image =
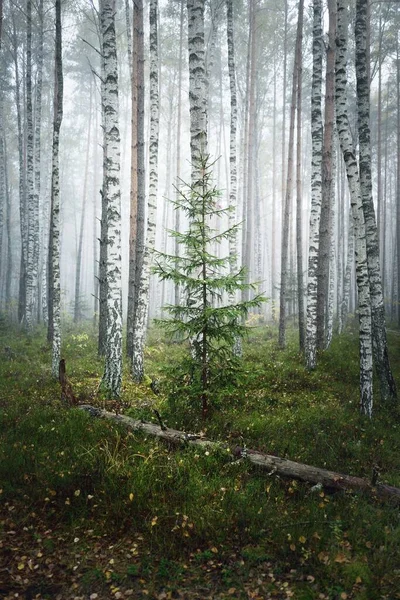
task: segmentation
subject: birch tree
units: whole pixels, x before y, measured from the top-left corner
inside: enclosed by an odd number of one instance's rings
[[[120,393],[122,380],[122,308],[121,285],[121,211],[120,188],[120,135],[118,117],[119,108],[118,101],[118,70],[115,25],[115,0],[100,0],[100,19],[102,50],[104,65],[104,81],[102,103],[103,119],[105,130],[106,155],[103,193],[105,197],[107,212],[107,265],[106,269],[107,285],[107,326],[105,350],[105,367],[102,382],[102,388],[113,397],[118,397]]]
[[[378,236],[372,193],[371,156],[370,123],[370,103],[369,90],[370,86],[367,54],[368,0],[356,0],[356,18],[355,29],[356,53],[357,105],[359,144],[360,181],[362,201],[366,230],[367,254],[371,301],[374,362],[378,375],[382,400],[394,402],[397,397],[396,385],[391,370],[388,353],[386,331],[384,303],[383,299]]]
[[[346,167],[355,232],[356,273],[358,294],[360,362],[360,411],[371,418],[373,405],[372,356],[371,304],[367,260],[367,254],[365,224],[361,195],[357,160],[353,146],[347,111],[347,38],[348,34],[347,15],[345,4],[345,0],[337,0],[337,23],[335,73],[335,92],[336,122],[340,144]]]
[[[233,5],[232,0],[226,0],[227,20],[227,33],[228,63],[230,90],[230,152],[229,156],[230,174],[229,205],[230,205],[229,220],[229,229],[233,231],[233,235],[229,238],[229,246],[230,268],[231,275],[237,271],[238,264],[237,255],[237,232],[234,228],[236,223],[237,207],[237,100],[236,79],[235,56],[234,31],[233,14]],[[237,336],[235,340],[233,351],[235,356],[240,356],[242,352],[241,343],[241,339]]]
[[[188,20],[188,42],[189,64],[189,94],[190,116],[190,141],[192,172],[192,185],[201,177],[200,168],[200,158],[207,156],[207,119],[205,71],[204,17],[204,0],[187,0]]]
[[[37,274],[38,264],[36,252],[38,232],[38,211],[36,205],[37,199],[34,192],[34,140],[33,117],[32,90],[32,0],[27,0],[26,7],[26,24],[27,28],[26,49],[26,160],[27,202],[27,230],[28,234],[26,276],[26,291],[25,324],[28,331],[31,331],[35,320],[34,314],[35,308],[37,288]]]
[[[61,314],[60,271],[60,189],[59,166],[59,139],[63,113],[63,84],[62,51],[61,6],[61,0],[56,0],[55,7],[56,12],[55,19],[56,32],[55,45],[55,72],[54,95],[53,133],[52,154],[51,208],[51,217],[48,272],[49,276],[49,293],[51,297],[51,317],[49,321],[49,327],[51,331],[52,353],[52,371],[53,377],[58,378],[61,346],[61,327],[60,318]]]
[[[138,383],[142,380],[144,373],[144,348],[149,302],[150,270],[155,242],[157,207],[158,181],[158,158],[159,124],[158,57],[158,36],[157,29],[158,7],[158,0],[150,0],[149,20],[150,24],[150,135],[149,158],[149,195],[146,244],[136,304],[133,337],[132,376]]]
[[[322,0],[314,0],[313,5],[313,67],[311,101],[311,125],[312,147],[311,198],[311,210],[310,217],[307,297],[306,340],[306,364],[308,369],[314,369],[316,365],[317,327],[317,275],[319,240],[319,231],[322,191],[322,143],[323,133],[321,100],[322,88],[322,65],[323,51],[322,28]]]
[[[322,155],[322,188],[317,270],[317,348],[322,349],[326,348],[326,330],[329,290],[330,259],[332,240],[332,200],[334,196],[334,122],[335,118],[334,109],[334,78],[335,56],[336,8],[336,0],[328,0],[329,22],[328,40],[326,66],[325,97],[325,106]]]

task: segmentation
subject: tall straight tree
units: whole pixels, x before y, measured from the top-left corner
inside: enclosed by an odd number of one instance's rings
[[[208,152],[207,145],[207,117],[206,94],[206,84],[204,29],[204,0],[187,0],[188,20],[188,42],[189,64],[189,93],[190,115],[190,141],[192,172],[192,186],[201,178],[200,167],[200,158],[207,156]]]
[[[107,266],[106,270],[107,284],[107,327],[105,349],[105,368],[102,381],[102,388],[113,397],[118,397],[120,393],[122,380],[122,312],[121,279],[121,209],[120,186],[120,145],[118,87],[118,69],[115,24],[115,0],[100,0],[100,18],[102,49],[102,55],[104,63],[104,81],[102,102],[103,120],[105,131],[106,156],[103,192],[107,209]]]
[[[325,94],[325,114],[323,136],[322,159],[322,193],[319,232],[318,260],[317,265],[317,347],[323,350],[326,346],[326,327],[329,289],[329,270],[332,240],[331,235],[332,211],[332,187],[334,190],[333,164],[334,150],[334,122],[335,118],[334,103],[334,83],[335,49],[336,13],[336,0],[328,0],[329,22],[326,69]]]
[[[347,46],[348,32],[346,0],[337,0],[337,23],[335,73],[335,91],[336,123],[340,145],[346,168],[355,233],[356,274],[358,293],[358,307],[360,328],[359,333],[360,361],[360,411],[371,417],[373,404],[372,355],[371,305],[369,279],[368,275],[365,224],[361,195],[357,160],[353,145],[347,110]]]
[[[319,231],[322,191],[322,143],[323,135],[322,112],[322,68],[323,50],[322,27],[322,0],[314,0],[313,5],[313,67],[311,101],[311,125],[312,147],[311,196],[311,206],[309,236],[308,279],[307,288],[306,346],[306,364],[308,369],[314,369],[316,365],[317,331],[317,271],[318,263]]]
[[[60,276],[60,191],[59,168],[59,141],[63,112],[63,85],[62,52],[61,5],[61,0],[56,0],[55,7],[56,13],[55,66],[54,101],[53,130],[52,160],[51,203],[49,258],[48,268],[49,280],[48,290],[51,297],[51,313],[49,317],[49,330],[51,334],[52,348],[52,371],[53,377],[58,378],[61,346],[61,325],[60,321],[61,309]]]
[[[388,353],[380,263],[378,235],[372,193],[370,119],[370,93],[369,68],[367,58],[367,31],[369,27],[369,21],[368,0],[356,0],[356,18],[355,29],[356,51],[357,105],[359,145],[360,181],[362,200],[366,230],[368,269],[370,285],[371,299],[374,362],[378,375],[382,400],[394,402],[397,397],[396,385],[391,370]]]
[[[298,299],[299,342],[300,351],[304,351],[305,341],[305,325],[304,302],[303,254],[302,223],[302,125],[302,71],[303,59],[302,52],[303,24],[304,2],[301,0],[299,4],[299,24],[298,55],[297,67],[298,73],[296,106],[297,110],[296,171],[296,231],[297,277]]]
[[[279,347],[284,348],[286,344],[286,314],[287,294],[288,272],[288,258],[289,232],[290,224],[289,224],[293,187],[294,155],[294,138],[298,74],[299,58],[301,54],[303,11],[304,1],[300,0],[299,4],[295,56],[293,69],[290,120],[288,150],[287,176],[283,214],[281,254],[281,272],[280,295],[279,336]]]
[[[237,232],[234,228],[236,223],[237,205],[237,99],[236,78],[235,55],[234,32],[233,9],[233,4],[232,0],[226,0],[227,18],[227,33],[228,63],[230,90],[230,152],[229,156],[230,176],[229,201],[230,206],[229,221],[229,228],[234,232],[229,239],[230,272],[232,276],[237,270],[238,265],[237,254]],[[235,355],[241,355],[242,350],[240,337],[236,336],[233,350]]]
[[[133,31],[132,68],[132,106],[131,129],[131,187],[130,198],[131,202],[130,215],[129,264],[127,327],[127,354],[132,360],[133,350],[134,328],[138,286],[142,269],[145,237],[145,155],[144,132],[144,41],[143,18],[143,0],[135,0],[133,8]]]
[[[27,0],[26,9],[27,40],[26,45],[26,148],[27,214],[28,239],[27,250],[26,289],[25,324],[28,331],[31,331],[35,321],[35,311],[37,291],[38,273],[38,257],[36,250],[38,246],[37,239],[39,232],[38,210],[34,187],[34,133],[33,114],[32,91],[32,0]]]
[[[158,8],[158,0],[150,0],[149,20],[150,24],[150,135],[149,158],[149,195],[146,244],[135,309],[135,315],[133,337],[132,376],[138,383],[142,380],[144,373],[144,349],[147,318],[149,306],[150,270],[155,243],[157,208],[158,180],[158,156],[159,134],[159,120],[158,57],[158,34],[157,30]]]

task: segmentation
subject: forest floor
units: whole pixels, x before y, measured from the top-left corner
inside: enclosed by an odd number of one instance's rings
[[[364,493],[330,492],[263,472],[232,455],[223,444],[217,449],[172,448],[141,433],[131,432],[60,403],[60,385],[51,378],[50,351],[41,329],[30,339],[3,323],[0,337],[0,598],[105,600],[110,598],[199,599],[307,599],[400,599],[400,507]],[[275,330],[265,327],[252,329],[244,348],[243,366],[236,375],[220,372],[209,419],[201,423],[199,403],[191,396],[188,376],[184,366],[185,346],[168,342],[156,331],[151,331],[146,352],[146,381],[139,386],[130,381],[126,364],[122,397],[118,405],[98,396],[97,391],[102,372],[102,360],[97,358],[95,334],[88,327],[79,331],[67,326],[63,349],[70,381],[79,401],[116,410],[143,420],[157,422],[152,409],[156,408],[168,426],[191,432],[203,431],[209,439],[243,446],[312,465],[368,478],[377,466],[380,481],[400,487],[400,414],[397,408],[381,406],[377,390],[372,422],[358,415],[358,342],[355,330],[334,339],[331,348],[321,356],[317,370],[307,373],[293,332],[285,352],[277,348]],[[398,385],[400,381],[400,335],[395,331],[389,333],[391,359]],[[152,392],[150,378],[158,380],[159,394]]]

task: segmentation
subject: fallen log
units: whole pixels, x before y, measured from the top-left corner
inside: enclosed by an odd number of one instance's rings
[[[245,448],[237,446],[230,450],[233,456],[245,459],[264,470],[268,471],[270,475],[275,474],[286,478],[290,478],[317,485],[333,490],[363,491],[379,498],[391,499],[400,503],[400,488],[362,478],[348,475],[297,462]],[[88,405],[79,405],[78,408],[87,411],[91,416],[110,420],[127,428],[134,431],[140,431],[156,437],[174,445],[190,445],[202,447],[216,447],[229,449],[229,445],[209,440],[198,434],[191,434],[164,426],[157,425],[152,423],[139,421],[124,415],[111,413],[105,410]]]

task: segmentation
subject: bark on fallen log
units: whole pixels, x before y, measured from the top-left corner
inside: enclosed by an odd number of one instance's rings
[[[356,477],[332,471],[247,449],[238,446],[230,450],[234,456],[245,458],[255,465],[274,474],[302,481],[334,490],[340,490],[363,491],[375,496],[400,502],[400,488],[380,483],[374,483],[364,478]],[[103,418],[124,426],[131,430],[140,431],[159,438],[173,445],[182,445],[187,444],[202,447],[230,447],[220,443],[209,440],[200,435],[192,434],[146,422],[139,421],[124,415],[116,414],[88,405],[80,405],[79,408],[88,412],[94,417]]]

